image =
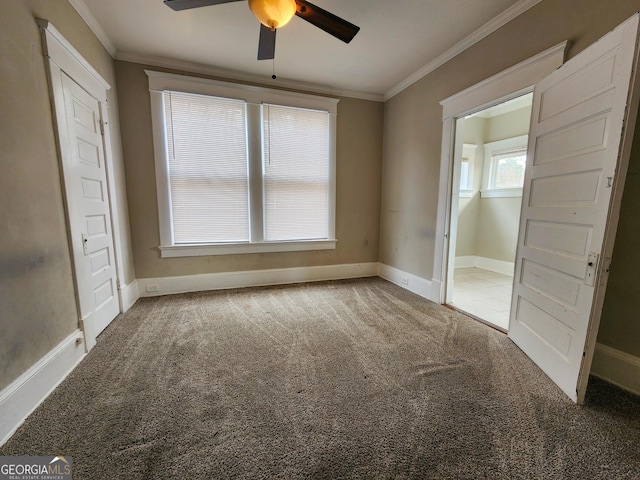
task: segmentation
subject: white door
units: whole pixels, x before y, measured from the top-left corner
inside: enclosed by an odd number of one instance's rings
[[[535,90],[518,245],[509,331],[510,338],[574,401],[583,403],[598,328],[624,181],[628,162],[629,136],[633,135],[634,125],[627,119],[627,107],[634,81],[633,73],[637,55],[638,19],[636,15],[537,84]]]
[[[58,124],[61,140],[63,172],[77,287],[78,301],[84,334],[88,350],[94,345],[96,337],[119,313],[113,240],[106,174],[105,159],[101,129],[100,103],[61,71],[61,82],[64,105],[64,112],[57,111]]]

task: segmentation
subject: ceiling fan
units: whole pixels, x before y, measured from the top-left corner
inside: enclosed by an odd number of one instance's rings
[[[258,53],[258,60],[274,59],[275,55],[276,30],[286,24],[294,15],[303,19],[348,44],[353,39],[361,28],[339,17],[304,0],[248,0],[249,8],[261,23]],[[164,0],[165,4],[176,11],[245,0]]]

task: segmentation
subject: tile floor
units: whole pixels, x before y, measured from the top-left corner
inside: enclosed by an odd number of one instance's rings
[[[454,274],[453,300],[449,303],[456,308],[480,318],[504,331],[508,329],[509,316],[513,277],[478,268],[456,268]]]

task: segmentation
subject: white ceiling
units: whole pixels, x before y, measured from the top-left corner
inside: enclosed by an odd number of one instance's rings
[[[275,63],[276,83],[284,85],[300,82],[321,86],[325,89],[368,98],[388,98],[541,0],[313,0],[315,4],[361,27],[360,31],[350,44],[345,44],[301,19],[294,17],[290,23],[278,31]],[[256,78],[271,82],[273,62],[256,60],[259,30],[259,24],[248,8],[247,2],[236,2],[176,12],[164,5],[162,0],[69,0],[116,58],[160,65],[183,67],[189,64],[218,71],[232,78]]]

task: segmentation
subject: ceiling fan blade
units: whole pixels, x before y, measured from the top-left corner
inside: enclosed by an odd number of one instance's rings
[[[346,43],[348,43],[353,39],[361,28],[339,17],[304,0],[296,0],[296,15]]]
[[[259,40],[258,56],[258,60],[269,60],[274,59],[275,55],[276,35],[276,31],[274,28],[273,30],[261,24]]]
[[[245,0],[164,0],[164,4],[176,11],[201,7],[220,4],[241,1]]]

